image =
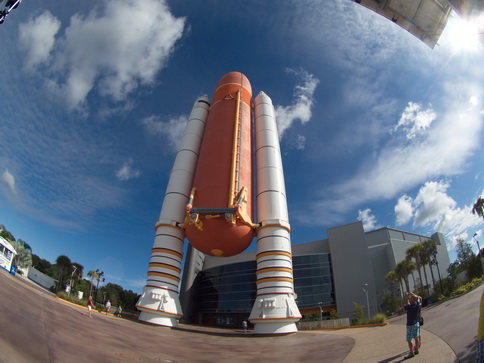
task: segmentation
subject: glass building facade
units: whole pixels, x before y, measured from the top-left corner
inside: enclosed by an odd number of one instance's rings
[[[199,272],[195,282],[195,292],[196,310],[199,314],[199,323],[208,325],[227,326],[241,326],[243,320],[247,320],[255,300],[257,291],[256,282],[256,261],[247,261],[210,268]],[[298,307],[302,312],[306,309],[314,309],[320,306],[330,306],[335,305],[334,290],[330,254],[312,254],[314,255],[293,256],[293,275]]]
[[[313,255],[293,256],[293,269],[295,292],[297,295],[297,304],[300,310],[310,309],[320,306],[331,306],[336,304],[335,301],[334,287],[331,264],[330,254],[315,254]]]

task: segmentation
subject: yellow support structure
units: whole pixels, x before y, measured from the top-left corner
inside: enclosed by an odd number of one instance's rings
[[[230,188],[228,198],[228,207],[233,207],[236,202],[235,197],[236,192],[237,171],[237,164],[238,164],[237,160],[239,152],[239,140],[240,118],[240,110],[241,94],[241,90],[237,91],[236,108],[234,122],[233,146],[232,153],[231,177],[230,180]]]

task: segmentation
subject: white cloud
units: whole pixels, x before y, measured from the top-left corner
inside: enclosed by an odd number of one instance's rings
[[[447,239],[447,246],[448,250],[452,250],[457,247],[457,241],[460,240],[464,240],[464,241],[468,238],[468,234],[469,233],[465,232],[464,233],[456,235],[451,236],[448,238]]]
[[[36,19],[31,19],[26,23],[21,24],[19,27],[19,42],[22,47],[27,50],[26,67],[31,69],[48,60],[55,43],[55,36],[58,32],[60,28],[61,22],[48,11],[46,11]]]
[[[425,110],[422,109],[422,105],[413,102],[409,102],[408,105],[402,114],[398,123],[393,130],[394,131],[398,130],[400,127],[404,129],[407,138],[412,139],[419,134],[423,134],[431,125],[437,116],[431,107]]]
[[[374,156],[363,163],[354,175],[321,192],[321,199],[313,205],[315,209],[324,213],[322,218],[319,212],[317,220],[304,218],[306,222],[315,223],[323,221],[329,224],[340,223],[344,215],[360,204],[381,199],[389,199],[404,191],[414,187],[436,177],[448,177],[460,174],[466,170],[468,160],[480,145],[480,137],[483,126],[479,106],[469,102],[471,95],[475,95],[480,100],[479,87],[472,83],[468,83],[465,87],[455,87],[448,82],[444,88],[447,92],[440,114],[429,128],[428,132],[420,137],[401,142],[396,138],[387,140],[383,147],[375,151]],[[418,218],[424,218],[422,210]]]
[[[303,124],[309,121],[312,115],[311,111],[314,101],[313,95],[318,84],[319,80],[304,70],[296,71],[289,69],[288,72],[296,74],[300,79],[300,83],[294,88],[294,102],[289,106],[281,106],[277,105],[275,108],[277,125],[279,136],[281,139],[286,130],[291,127],[294,122],[298,120]]]
[[[300,150],[304,150],[305,146],[305,144],[306,138],[302,135],[298,135],[296,141],[295,140],[295,145],[296,149]]]
[[[399,226],[403,225],[409,222],[413,216],[413,213],[412,198],[406,195],[402,195],[399,199],[394,209],[396,217],[396,225]]]
[[[456,206],[456,202],[450,197],[446,193],[450,185],[444,182],[435,182],[427,182],[421,187],[417,196],[414,202],[416,206],[414,221],[414,226],[423,226],[433,221],[438,221]]]
[[[413,227],[428,227],[432,231],[437,231],[444,234],[449,242],[449,249],[454,249],[456,238],[467,238],[468,230],[477,226],[483,222],[479,218],[471,214],[471,205],[462,207],[458,207],[456,201],[446,193],[450,187],[450,183],[441,181],[427,181],[419,190],[416,197],[414,199],[404,194],[399,200],[395,208],[397,219],[397,225],[407,223],[413,218]]]
[[[133,168],[133,161],[134,160],[130,159],[128,161],[124,163],[116,173],[117,178],[121,181],[126,181],[140,176],[140,171],[138,170]]]
[[[373,230],[377,228],[377,223],[376,216],[371,213],[371,209],[368,208],[364,210],[359,210],[357,220],[360,220],[362,223],[365,231],[369,231]]]
[[[172,118],[167,121],[163,121],[157,116],[153,115],[148,117],[141,120],[141,124],[144,126],[148,133],[155,135],[163,135],[167,137],[168,143],[172,149],[176,150],[179,145],[188,121],[188,117],[184,115]]]
[[[15,177],[10,173],[8,169],[2,173],[1,178],[2,182],[6,185],[11,193],[15,195],[16,194]]]
[[[48,84],[51,90],[66,98],[70,109],[81,106],[90,92],[95,88],[104,96],[108,96],[117,101],[122,100],[139,85],[153,83],[157,72],[165,66],[177,40],[181,37],[184,27],[184,18],[174,18],[164,1],[154,0],[137,1],[133,0],[109,0],[103,9],[95,8],[85,17],[79,14],[74,15],[64,33],[59,39],[53,51],[53,62],[49,68],[52,78]],[[30,53],[35,46],[30,43]],[[38,19],[33,22],[38,23],[42,21]]]

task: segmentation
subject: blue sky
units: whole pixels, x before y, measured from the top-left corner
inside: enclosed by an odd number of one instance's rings
[[[255,95],[262,90],[271,97],[276,108],[284,166],[293,244],[326,238],[326,228],[362,220],[366,231],[386,226],[428,235],[440,230],[445,235],[452,261],[455,257],[455,238],[463,238],[478,250],[471,236],[477,232],[482,246],[483,221],[469,213],[474,201],[484,193],[484,153],[482,148],[484,109],[484,51],[482,45],[466,45],[459,36],[460,19],[454,13],[434,50],[388,20],[348,0],[316,1],[208,1],[116,0],[69,2],[25,0],[0,27],[0,48],[2,63],[0,130],[0,220],[16,238],[25,240],[39,256],[53,262],[62,253],[84,266],[85,272],[98,268],[105,271],[106,281],[140,292],[145,282],[156,223],[178,144],[194,100],[205,92],[211,97],[219,77],[230,71],[241,71],[249,78]]]

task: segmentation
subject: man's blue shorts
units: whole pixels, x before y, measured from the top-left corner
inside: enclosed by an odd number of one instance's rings
[[[417,323],[413,325],[407,326],[406,335],[406,341],[408,342],[419,337],[420,335],[420,326],[418,322]]]

